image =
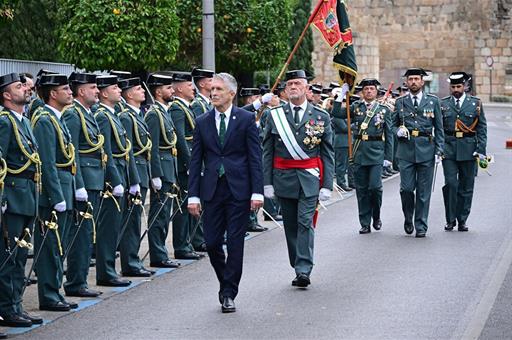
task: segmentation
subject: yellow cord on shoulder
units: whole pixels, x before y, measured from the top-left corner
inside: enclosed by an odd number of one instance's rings
[[[98,142],[94,143],[91,139],[88,132],[85,117],[80,107],[74,106],[73,106],[77,111],[81,122],[81,126],[83,134],[87,143],[91,148],[83,150],[79,149],[79,153],[82,154],[87,154],[92,153],[98,150],[103,147],[104,143],[104,137],[102,134],[98,134],[97,137]]]
[[[189,109],[186,108],[185,105],[178,100],[174,100],[173,104],[174,103],[177,104],[184,112],[186,117],[189,122],[190,126],[191,126],[192,130],[195,129],[195,123],[193,118],[190,113]]]
[[[67,161],[64,163],[56,163],[56,166],[60,168],[72,166],[75,161],[75,150],[74,146],[71,142],[66,144],[64,138],[62,130],[59,123],[55,117],[51,115],[46,112],[41,112],[38,116],[34,118],[32,122],[32,125],[34,128],[38,121],[43,114],[48,115],[49,118],[57,133],[58,142],[62,153]]]
[[[170,150],[176,147],[177,137],[176,133],[175,132],[173,128],[172,135],[170,142],[167,136],[164,122],[163,117],[163,113],[159,111],[161,110],[156,109],[157,116],[159,119],[160,124],[161,134],[166,145],[167,146],[159,146],[160,149],[165,150]]]

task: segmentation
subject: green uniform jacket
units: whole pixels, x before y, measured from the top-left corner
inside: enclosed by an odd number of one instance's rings
[[[122,184],[125,188],[129,185],[140,183],[134,162],[130,162],[126,159],[133,159],[133,154],[131,149],[127,157],[114,157],[115,154],[119,155],[123,153],[120,147],[126,150],[127,144],[127,134],[117,115],[113,113],[105,106],[101,103],[95,114],[96,122],[97,120],[101,132],[105,138],[104,150],[107,155],[107,159],[105,179],[112,187]],[[120,141],[117,140],[116,135]]]
[[[348,128],[347,124],[346,119],[339,118],[335,117],[332,117],[332,125],[334,133],[333,142],[333,147],[335,148],[339,148],[348,147]]]
[[[444,149],[444,155],[446,159],[461,161],[475,160],[473,154],[475,152],[486,155],[487,133],[487,126],[484,111],[480,99],[476,97],[466,94],[466,98],[462,104],[460,110],[457,109],[454,97],[450,96],[443,98],[441,102],[441,107],[443,119],[443,124],[445,132]],[[461,138],[456,138],[455,127],[457,118],[469,128],[477,119],[478,121],[474,129],[475,134],[472,136],[465,136]]]
[[[405,138],[398,138],[396,157],[413,163],[419,163],[429,161],[434,159],[434,154],[443,155],[444,134],[441,109],[439,100],[436,96],[423,92],[423,96],[416,110],[409,94],[397,98],[395,105],[395,111],[392,117],[392,130],[395,135],[400,126],[403,125],[409,130],[411,136],[409,139]],[[423,136],[413,137],[412,133],[413,129],[430,136]]]
[[[134,158],[130,158],[130,162],[135,164],[136,171],[140,180],[140,186],[143,188],[149,188],[150,172],[150,165],[149,161],[151,156],[151,148],[149,148],[151,141],[149,130],[147,125],[143,118],[130,107],[126,105],[127,108],[119,115],[121,121],[127,133],[128,138],[131,142],[132,146],[132,154]]]
[[[88,113],[84,107],[76,100],[74,104],[64,111],[62,118],[65,122],[70,132],[72,141],[75,146],[76,162],[76,170],[75,181],[77,189],[82,188],[89,190],[94,190],[98,191],[103,190],[104,186],[105,171],[102,164],[103,147],[98,148],[95,152],[84,152],[92,149],[92,145],[90,145],[86,138],[86,133],[88,138],[93,144],[97,145],[100,131],[99,127],[92,113]]]
[[[191,109],[196,117],[198,117],[203,114],[213,109],[213,106],[208,102],[200,95],[198,93],[195,98],[191,104]]]
[[[360,132],[362,124],[367,116],[367,109],[366,104],[363,100],[352,103],[350,109],[351,113],[352,123],[355,128],[353,134],[353,144],[355,145],[357,141],[357,137],[360,133],[365,134],[372,138],[381,136],[381,140],[360,140],[357,150],[353,149],[354,152],[353,157],[355,164],[366,165],[370,165],[383,164],[384,159],[392,162],[393,156],[393,142],[391,124],[391,113],[385,105],[378,104],[377,111],[369,122],[366,130]],[[346,107],[342,107],[340,102],[334,102],[332,113],[335,118],[347,119]]]
[[[264,185],[273,185],[276,196],[285,198],[298,199],[302,188],[305,198],[319,195],[320,186],[332,190],[333,185],[334,167],[334,152],[332,143],[333,138],[330,118],[328,113],[308,103],[306,111],[298,127],[294,127],[293,114],[290,105],[286,104],[283,108],[289,125],[296,138],[298,144],[309,157],[320,157],[323,163],[323,183],[320,184],[318,178],[303,169],[274,169],[273,164],[274,157],[280,157],[286,159],[293,159],[282,140],[279,134],[272,116],[269,113],[266,123],[263,142],[263,153]],[[313,145],[312,143],[304,144],[304,140],[307,136],[305,124],[312,123],[317,126],[323,125],[324,129],[323,133],[317,136],[321,140],[319,144]]]
[[[24,117],[24,123],[20,122],[13,113],[4,109],[0,117],[0,149],[2,150],[4,159],[10,169],[17,170],[26,163],[28,159],[21,150],[16,137],[15,130],[23,147],[29,154],[37,151],[38,148],[36,139],[30,126],[30,122]],[[7,201],[8,211],[14,214],[18,214],[28,216],[35,216],[37,207],[35,197],[35,186],[32,180],[24,178],[7,175],[4,182],[4,201]],[[26,171],[36,172],[36,168],[34,164],[31,164]],[[12,125],[13,120],[16,126]]]
[[[194,114],[191,110],[184,102],[179,99],[176,99],[169,108],[172,120],[175,126],[177,135],[178,169],[179,172],[184,172],[188,170],[191,154],[193,139],[193,133],[195,125],[195,118]]]
[[[162,181],[170,183],[176,183],[176,157],[173,156],[172,149],[176,147],[176,135],[174,125],[170,115],[162,105],[157,102],[147,111],[145,118],[146,123],[147,123],[152,142],[151,157],[151,170],[153,178],[160,177]]]
[[[45,104],[43,100],[38,97],[36,97],[30,102],[28,106],[28,112],[30,120],[31,118],[34,114],[36,110],[45,106]]]
[[[36,111],[33,121],[34,126],[33,128],[35,137],[38,141],[40,158],[42,162],[42,191],[39,202],[39,206],[50,208],[62,201],[66,201],[66,210],[73,210],[74,190],[74,177],[70,170],[72,166],[60,167],[56,163],[63,164],[69,162],[65,155],[59,142],[59,136],[62,136],[65,146],[69,151],[69,144],[71,144],[71,136],[63,120],[58,118],[56,114],[47,106]],[[58,123],[56,126],[55,121]]]

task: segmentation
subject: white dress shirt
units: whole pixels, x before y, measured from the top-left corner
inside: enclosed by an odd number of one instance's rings
[[[409,93],[410,97],[411,100],[414,105],[414,98],[412,97],[417,97],[418,107],[420,104],[423,96],[423,92],[422,91],[418,92],[418,93],[414,95],[411,93]]]
[[[62,112],[51,106],[47,104],[45,106],[53,112],[54,112],[58,119],[60,120],[62,115]]]
[[[298,106],[302,109],[299,112],[299,122],[303,120],[302,119],[306,111],[308,103],[306,99],[301,105]],[[297,106],[295,105],[290,102],[291,103],[289,103],[292,110],[292,113],[295,114],[295,109],[293,109]]]
[[[463,92],[462,96],[458,99],[459,100],[459,104],[461,108],[466,97],[466,94]],[[455,105],[457,105],[457,98],[454,97],[454,101]]]

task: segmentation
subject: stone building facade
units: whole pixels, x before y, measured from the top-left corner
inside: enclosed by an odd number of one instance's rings
[[[450,72],[463,70],[473,75],[473,92],[487,102],[491,96],[503,95],[512,96],[512,0],[353,0],[348,2],[350,21],[354,36],[354,45],[357,57],[360,79],[364,77],[378,77],[385,87],[393,80],[397,86],[403,81],[402,74],[408,67],[421,67],[432,71],[432,76],[428,78],[428,90],[441,96],[447,95],[449,90],[446,79]],[[337,79],[336,71],[332,66],[332,51],[323,41],[318,31],[314,28],[315,49],[313,55],[313,63],[318,81],[327,82]],[[489,55],[493,60],[492,70],[485,61],[490,61]]]

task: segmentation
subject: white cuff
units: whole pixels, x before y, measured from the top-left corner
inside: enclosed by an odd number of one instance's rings
[[[253,193],[251,197],[251,200],[254,201],[262,201],[263,203],[264,199],[264,196],[261,194]]]
[[[200,204],[200,198],[198,197],[189,197],[188,200],[188,204]]]

